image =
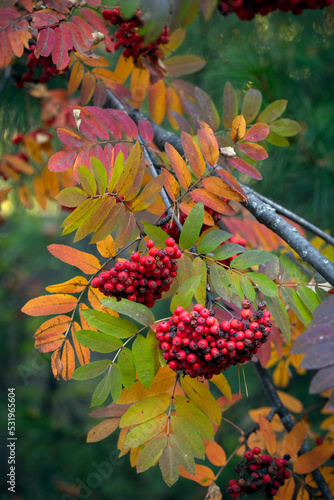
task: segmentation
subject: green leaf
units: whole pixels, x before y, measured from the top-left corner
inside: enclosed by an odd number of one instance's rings
[[[261,92],[255,89],[248,89],[244,96],[241,113],[244,117],[247,124],[252,123],[256,117],[260,109],[262,102],[262,96]]]
[[[259,123],[269,123],[275,120],[285,111],[287,104],[288,100],[277,100],[275,101],[269,105],[261,112],[256,121]]]
[[[268,252],[264,250],[250,250],[234,258],[231,263],[230,266],[237,269],[243,269],[257,265],[267,262],[275,257],[275,256]]]
[[[285,147],[289,146],[290,143],[289,142],[286,138],[278,135],[271,130],[270,131],[270,132],[266,138],[265,140],[270,144],[280,147]]]
[[[73,333],[78,342],[91,349],[95,351],[103,353],[107,353],[112,352],[121,347],[123,344],[121,340],[115,337],[98,332],[90,330],[80,330]]]
[[[98,311],[91,309],[81,311],[82,315],[89,324],[103,333],[119,338],[124,339],[128,338],[137,333],[138,333],[138,329],[136,325],[127,320],[117,317]]]
[[[318,306],[321,302],[319,298],[315,292],[310,288],[308,286],[304,286],[298,285],[297,288],[297,292],[299,296],[311,312],[312,313]]]
[[[295,135],[299,133],[302,129],[299,123],[296,121],[288,119],[279,119],[270,124],[270,128],[273,132],[280,136],[286,137],[290,137]]]
[[[103,404],[107,398],[110,390],[111,382],[111,380],[110,369],[107,374],[99,383],[95,389],[93,394],[92,397],[91,405],[89,406],[95,406]]]
[[[309,282],[313,275],[313,272],[309,270],[297,262],[296,258],[293,252],[289,251],[280,256],[279,261],[280,269],[280,273],[279,280],[282,284],[293,279],[297,282]]]
[[[155,437],[148,443],[140,453],[138,459],[136,467],[138,474],[145,471],[154,465],[161,455],[166,445],[167,441],[167,434],[163,434]]]
[[[231,278],[229,274],[224,267],[216,263],[213,263],[210,268],[210,276],[212,284],[217,294],[223,298],[230,299],[231,295],[231,291],[229,288],[232,283]]]
[[[195,276],[200,276],[200,281],[197,289],[195,292],[195,297],[198,303],[203,304],[201,305],[205,306],[206,298],[206,282],[207,270],[205,262],[199,257],[198,257],[194,259],[193,264],[194,272]]]
[[[142,444],[153,438],[163,430],[166,424],[168,416],[165,412],[143,423],[138,425],[130,430],[127,434],[124,443],[124,448],[133,448]]]
[[[151,310],[145,306],[141,304],[131,301],[124,299],[118,302],[115,297],[109,297],[101,300],[101,302],[105,305],[114,311],[132,318],[132,319],[145,326],[148,326],[156,321]]]
[[[199,237],[203,225],[204,215],[204,205],[202,201],[195,204],[195,205],[191,210],[184,223],[182,230],[180,234],[179,242],[180,248],[184,250],[189,249],[194,245]]]
[[[123,347],[123,348],[119,355],[118,360],[118,364],[121,374],[122,382],[124,386],[128,389],[130,389],[134,383],[136,378],[136,374],[133,356],[132,352],[128,347]]]
[[[86,191],[89,195],[93,196],[96,194],[97,188],[96,182],[94,176],[91,172],[87,167],[83,165],[79,165],[78,168],[77,172],[79,180],[84,191]]]
[[[110,378],[110,390],[112,399],[116,402],[119,398],[121,394],[122,390],[122,382],[121,373],[118,364],[114,363],[111,369]]]
[[[117,184],[124,169],[124,154],[120,151],[117,156],[115,161],[113,170],[111,178],[108,185],[108,192],[113,192]]]
[[[155,242],[155,245],[162,248],[165,247],[166,240],[169,236],[168,234],[159,227],[153,225],[143,221],[142,223],[144,227],[144,230],[147,236]]]
[[[181,257],[178,259],[177,280],[180,287],[187,279],[188,279],[194,276],[194,270],[192,260],[188,254],[182,253]]]
[[[177,306],[181,306],[186,309],[190,304],[193,297],[197,289],[201,279],[201,276],[195,276],[190,278],[183,283],[177,290],[174,294],[171,302],[170,309],[173,313]]]
[[[154,362],[151,350],[148,342],[146,338],[141,335],[138,335],[135,340],[133,344],[132,349],[134,360],[135,367],[140,381],[144,386],[147,390],[149,388],[153,380],[154,376]]]
[[[147,421],[163,413],[168,407],[170,403],[171,399],[171,395],[166,393],[162,393],[157,396],[152,396],[133,404],[126,412],[122,417],[120,423],[120,427],[126,427],[139,424]]]
[[[64,235],[68,234],[72,232],[84,224],[99,207],[103,200],[102,198],[90,198],[80,205],[66,218],[62,224],[62,226],[64,229],[62,234]]]
[[[225,231],[219,230],[211,231],[203,237],[198,245],[198,254],[207,254],[213,252],[220,244],[229,239],[233,235]]]
[[[124,18],[127,19],[132,18],[137,11],[138,9],[138,5],[139,1],[137,0],[120,0],[119,5]],[[107,3],[107,5],[112,5],[112,3]]]
[[[226,82],[224,89],[223,98],[223,125],[225,129],[230,128],[233,120],[238,114],[238,100],[236,92],[230,82]]]
[[[286,302],[295,313],[302,323],[307,327],[312,318],[312,315],[309,310],[301,299],[293,289],[286,287],[281,287],[281,292],[283,300]]]
[[[154,362],[154,375],[156,375],[161,366],[160,361],[160,356],[159,358],[160,353],[162,353],[161,349],[159,349],[159,343],[156,337],[156,333],[152,330],[150,330],[147,335],[146,338],[148,342],[152,355]]]
[[[226,243],[225,245],[219,246],[215,252],[214,256],[215,260],[222,261],[237,254],[243,253],[244,252],[248,252],[246,248],[240,245],[238,245],[234,243]]]
[[[66,207],[77,207],[87,199],[87,193],[81,189],[77,187],[70,187],[63,190],[55,197],[60,204]]]
[[[245,297],[244,296],[241,286],[241,276],[240,274],[233,271],[234,270],[230,270],[227,272],[229,272],[232,282],[233,295],[232,299],[234,299],[231,301],[235,301],[239,304],[240,301],[236,300],[238,296],[241,300]]]
[[[263,274],[255,272],[248,272],[250,273],[245,273],[244,277],[245,276],[249,277],[256,285],[260,291],[268,296],[272,296],[273,297],[278,295],[278,289],[275,283],[267,276]]]
[[[170,443],[173,450],[175,454],[176,459],[182,467],[186,470],[191,474],[195,474],[195,469],[196,465],[192,454],[190,449],[187,444],[182,441],[178,436],[171,434],[170,437]]]
[[[244,296],[253,302],[255,299],[255,291],[253,286],[250,280],[243,275],[241,277],[240,284],[242,291],[244,294]]]
[[[162,476],[164,480],[168,486],[172,486],[177,480],[179,476],[180,472],[180,465],[177,458],[176,454],[173,448],[168,443],[164,449],[159,461],[159,465],[161,470]]]
[[[211,393],[209,389],[203,383],[196,379],[191,378],[188,376],[183,377],[185,378],[181,378],[181,386],[188,396],[193,402],[202,412],[206,414],[210,421],[215,425],[219,425],[221,421],[221,410],[217,402]]]
[[[214,438],[213,428],[211,423],[207,416],[189,399],[183,396],[175,396],[174,403],[177,414],[194,427],[197,433],[202,437],[209,440],[213,440]]]
[[[80,381],[94,378],[102,374],[111,364],[111,360],[99,360],[79,367],[75,370],[72,376],[72,379]]]
[[[288,343],[291,341],[291,333],[290,320],[288,314],[284,305],[282,301],[279,296],[274,297],[270,297],[263,294],[265,302],[267,303],[268,309],[274,318],[278,326],[285,338]]]
[[[90,157],[91,167],[92,172],[97,182],[98,190],[100,195],[103,195],[105,193],[107,185],[107,174],[105,166],[102,163],[98,158],[94,157]]]
[[[205,449],[204,444],[202,440],[196,431],[194,426],[189,422],[182,418],[178,416],[172,416],[172,427],[174,435],[180,438],[189,448],[193,456],[202,460],[206,459],[205,458]]]

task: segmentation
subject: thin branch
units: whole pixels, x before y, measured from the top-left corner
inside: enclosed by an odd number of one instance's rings
[[[269,205],[275,209],[276,213],[280,214],[286,217],[295,222],[307,230],[318,236],[325,241],[334,247],[334,238],[320,229],[296,214],[276,203],[264,196],[256,192],[252,189],[248,187],[243,185],[242,187],[246,193],[253,193],[261,200]]]
[[[259,362],[253,363],[262,385],[269,399],[271,404],[275,409],[285,429],[289,432],[294,428],[294,422],[289,412],[280,399],[278,395],[275,387],[266,369],[261,366]],[[333,500],[333,497],[325,480],[321,473],[318,469],[312,472],[312,475],[316,482],[325,499],[326,500]],[[309,444],[309,443],[305,440],[298,453],[299,456],[311,450]]]

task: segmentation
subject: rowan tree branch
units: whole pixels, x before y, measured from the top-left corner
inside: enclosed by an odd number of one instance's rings
[[[271,378],[266,369],[262,367],[260,363],[257,362],[253,364],[263,387],[273,408],[278,415],[283,425],[287,432],[290,432],[294,426],[294,422],[289,412],[280,399]],[[312,475],[325,499],[326,500],[333,500],[333,497],[325,480],[321,473],[318,469],[312,472]],[[298,453],[299,456],[311,450],[308,441],[305,440]]]
[[[327,259],[290,224],[278,214],[274,207],[260,199],[256,192],[249,188],[245,187],[248,197],[248,202],[244,204],[248,211],[259,221],[278,235],[295,250],[302,259],[309,264],[327,281],[334,287],[334,265]],[[144,113],[129,106],[127,109],[129,115],[137,124],[139,120],[147,120],[151,123],[154,133],[154,142],[160,150],[164,150],[165,142],[169,142],[181,155],[184,155],[181,139],[172,132],[167,131],[147,118]],[[109,91],[106,106],[115,107],[119,110],[117,100]],[[121,104],[123,110],[126,110],[124,106]]]

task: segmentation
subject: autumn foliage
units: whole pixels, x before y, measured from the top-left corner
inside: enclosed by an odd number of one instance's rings
[[[69,281],[48,285],[46,295],[31,298],[21,309],[26,315],[43,317],[34,337],[37,351],[50,354],[51,370],[56,379],[83,381],[98,378],[90,406],[108,405],[92,411],[91,417],[103,419],[88,432],[87,442],[95,443],[119,430],[118,449],[122,456],[129,452],[131,466],[141,473],[159,463],[164,481],[170,486],[182,476],[209,488],[207,498],[219,498],[218,478],[226,463],[237,453],[243,457],[237,468],[238,479],[220,478],[222,487],[235,499],[243,493],[264,492],[269,497],[304,500],[320,493],[309,474],[322,467],[326,481],[333,468],[323,467],[333,455],[333,392],[324,410],[331,415],[322,424],[327,433],[324,442],[305,453],[303,440],[314,437],[306,419],[302,402],[285,392],[277,391],[284,407],[295,415],[295,425],[288,429],[279,421],[279,407],[254,408],[250,413],[252,430],[240,430],[240,441],[231,457],[226,457],[224,442],[214,441],[225,411],[243,397],[230,391],[229,368],[236,363],[244,375],[254,364],[273,369],[274,386],[284,390],[291,376],[290,365],[302,374],[309,369],[319,370],[311,382],[311,394],[333,389],[333,367],[330,349],[333,345],[333,297],[328,294],[330,286],[275,233],[247,213],[247,181],[259,181],[266,175],[265,162],[272,147],[284,147],[302,128],[298,122],[284,116],[288,102],[280,98],[264,106],[261,91],[251,88],[242,93],[226,82],[223,89],[223,112],[218,111],[209,94],[180,77],[203,69],[206,61],[197,55],[173,55],[181,45],[199,2],[189,2],[183,10],[174,5],[171,14],[163,9],[151,18],[131,7],[105,9],[99,0],[80,2],[49,0],[36,3],[22,0],[0,10],[0,66],[10,73],[17,92],[27,92],[41,101],[41,126],[12,137],[12,152],[2,154],[0,202],[13,195],[27,210],[37,205],[43,211],[56,202],[63,210],[62,235],[73,234],[73,243],[83,240],[87,251],[78,250],[75,245],[52,244],[47,247],[52,257],[78,270]],[[254,18],[253,2],[201,2],[201,13],[208,21],[215,8],[225,15],[235,11],[241,20]],[[305,8],[324,7],[332,2],[271,2],[257,9],[262,15],[278,8],[298,13]],[[161,145],[161,123],[176,133],[167,132]],[[137,111],[145,104],[149,117]],[[305,238],[303,228],[292,226]],[[162,303],[165,315],[154,305]],[[66,90],[55,84],[66,81]]]

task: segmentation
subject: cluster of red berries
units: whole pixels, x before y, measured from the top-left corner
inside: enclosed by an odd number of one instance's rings
[[[265,493],[266,498],[271,498],[277,494],[278,490],[290,476],[290,472],[286,470],[288,465],[289,455],[284,455],[284,457],[275,459],[268,455],[261,454],[261,449],[255,446],[252,450],[248,450],[244,453],[244,457],[235,468],[238,475],[238,479],[229,480],[229,485],[227,492],[234,498],[238,498],[241,494]]]
[[[180,235],[180,231],[175,222],[173,218],[171,220],[162,226],[161,227],[165,232],[175,239],[178,243]],[[219,222],[222,216],[217,212],[210,208],[205,206],[205,210],[208,214],[212,216],[215,224]],[[183,225],[188,216],[185,213],[181,212],[179,218],[181,224]],[[201,229],[201,233],[210,227],[204,223]],[[164,213],[162,217],[164,217],[168,214]]]
[[[237,244],[246,248],[247,242],[244,238],[240,238],[235,236],[232,236],[232,237],[222,243],[221,243],[220,247],[221,246],[230,242],[231,243]],[[236,254],[230,257],[219,262],[227,266],[229,266],[231,262],[235,257],[239,255],[239,253]]]
[[[160,299],[163,292],[169,290],[173,280],[177,274],[177,259],[181,258],[181,253],[176,246],[174,239],[168,238],[164,249],[159,250],[154,246],[154,242],[151,239],[146,242],[149,251],[147,256],[142,256],[137,252],[132,253],[129,260],[117,262],[115,266],[108,271],[100,273],[98,277],[94,278],[91,283],[92,287],[97,288],[106,296],[113,296],[120,300],[123,298],[144,304],[148,307],[153,307],[156,300]]]
[[[159,45],[166,44],[169,42],[169,31],[168,27],[164,28],[161,34],[157,40],[147,45],[144,42],[144,36],[139,33],[144,24],[140,17],[141,12],[139,11],[130,19],[124,19],[120,14],[119,8],[111,10],[107,9],[102,12],[103,19],[110,21],[111,25],[118,25],[119,27],[115,34],[116,43],[115,44],[115,50],[117,50],[121,47],[123,47],[123,55],[127,58],[132,57],[136,60],[141,56],[148,57],[152,63],[157,64],[159,57]],[[114,37],[110,37],[113,42]]]
[[[180,371],[194,378],[199,376],[209,379],[214,375],[220,373],[231,365],[249,361],[261,345],[267,341],[271,325],[269,311],[265,311],[266,303],[260,301],[257,311],[250,311],[251,302],[246,298],[242,303],[241,320],[235,319],[224,321],[220,324],[214,316],[216,311],[205,308],[199,304],[194,305],[193,311],[189,312],[178,306],[173,315],[168,321],[163,321],[157,326],[156,335],[159,342],[159,348],[164,351],[163,357],[173,371]]]
[[[290,11],[295,14],[301,14],[306,9],[319,9],[332,4],[334,0],[222,0],[219,5],[219,11],[224,15],[235,12],[240,20],[252,20],[256,14],[260,14],[264,16],[269,14],[269,13],[278,9],[282,12],[286,12]]]
[[[45,57],[42,56],[38,58],[34,55],[35,45],[31,45],[29,51],[28,60],[27,65],[28,71],[21,76],[21,77],[17,79],[16,84],[17,88],[22,88],[25,83],[33,82],[34,83],[46,83],[53,77],[59,74],[60,72],[54,64],[52,60],[51,56]],[[37,76],[36,73],[36,66],[42,66],[44,69],[42,73]],[[63,70],[66,71],[67,67]]]

